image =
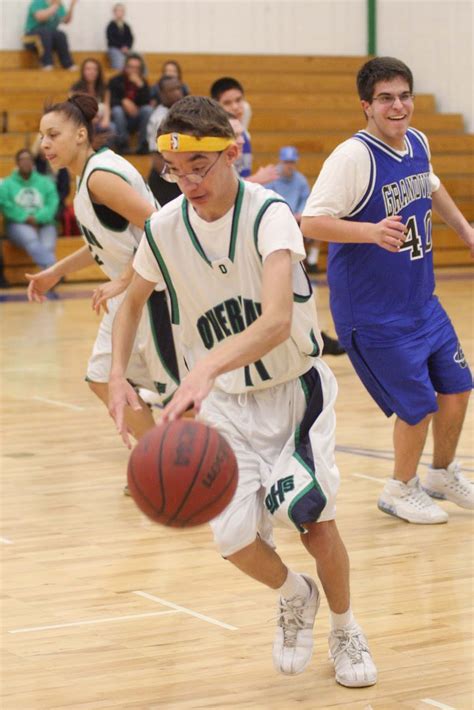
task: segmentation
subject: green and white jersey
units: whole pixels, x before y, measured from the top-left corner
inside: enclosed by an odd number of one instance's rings
[[[77,189],[74,201],[74,210],[84,238],[96,262],[110,279],[118,278],[134,255],[143,234],[142,229],[130,223],[122,216],[105,206],[92,203],[87,186],[90,176],[97,170],[114,173],[122,178],[133,187],[135,191],[152,205],[158,209],[158,205],[150,189],[141,175],[131,163],[108,148],[103,148],[89,158],[81,176],[77,181]]]
[[[189,368],[222,342],[240,333],[259,317],[262,311],[261,302],[263,263],[270,253],[284,248],[292,253],[294,304],[291,337],[254,363],[222,375],[216,380],[216,387],[228,393],[241,393],[271,387],[299,376],[307,371],[321,351],[321,341],[312,289],[301,262],[305,255],[302,235],[288,205],[275,193],[255,184],[240,181],[234,207],[223,217],[213,222],[206,222],[200,218],[184,196],[173,200],[147,221],[145,234],[134,260],[134,268],[144,278],[167,288],[170,295],[172,322],[179,326],[184,357]]]

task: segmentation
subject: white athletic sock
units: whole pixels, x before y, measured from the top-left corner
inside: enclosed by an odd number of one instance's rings
[[[277,592],[282,598],[289,599],[297,595],[305,597],[309,597],[311,591],[309,586],[303,576],[288,569],[288,574],[286,579],[282,586],[276,590]]]
[[[355,621],[351,608],[351,606],[345,613],[339,614],[330,611],[331,621],[332,630],[340,629],[348,626]]]

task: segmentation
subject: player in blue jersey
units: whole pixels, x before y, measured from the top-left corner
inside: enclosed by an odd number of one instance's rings
[[[367,127],[336,148],[324,165],[303,212],[302,229],[305,236],[330,242],[328,269],[332,312],[340,342],[346,349],[357,373],[370,394],[388,417],[395,412],[394,441],[395,459],[393,479],[388,479],[377,506],[383,511],[413,523],[443,523],[449,517],[432,499],[447,499],[465,508],[474,508],[473,486],[461,473],[459,465],[454,459],[472,386],[472,377],[451,322],[434,293],[435,286],[432,251],[432,207],[474,253],[474,230],[464,218],[431,168],[428,141],[421,132],[410,127],[414,106],[412,72],[402,61],[388,57],[378,57],[367,62],[358,73],[357,84],[362,107],[367,119]],[[416,474],[431,420],[433,424],[434,450],[432,464],[422,487]]]

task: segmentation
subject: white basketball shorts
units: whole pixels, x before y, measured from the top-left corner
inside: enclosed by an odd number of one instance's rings
[[[214,537],[221,554],[227,557],[251,544],[258,535],[272,546],[272,526],[281,525],[305,533],[305,523],[333,520],[335,516],[335,502],[339,484],[339,472],[335,463],[335,417],[334,406],[337,393],[336,379],[326,364],[318,358],[310,370],[299,378],[272,388],[239,395],[232,395],[214,389],[203,403],[199,418],[217,429],[227,440],[235,452],[239,469],[239,482],[234,498],[224,511],[211,522]]]
[[[149,302],[145,308],[139,326],[126,374],[127,379],[133,384],[158,393],[163,403],[168,401],[178,386],[179,376],[177,361],[166,302],[163,292],[153,292]],[[94,345],[92,354],[88,362],[86,379],[91,382],[108,383],[112,357],[112,332],[113,320],[125,294],[121,294],[107,301],[109,311],[102,318]]]

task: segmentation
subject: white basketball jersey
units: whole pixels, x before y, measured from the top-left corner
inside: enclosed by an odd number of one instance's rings
[[[77,189],[74,201],[74,211],[84,239],[95,260],[107,276],[111,279],[117,278],[131,260],[143,235],[142,229],[130,223],[124,218],[103,205],[92,204],[87,186],[88,180],[92,173],[99,170],[116,174],[130,184],[138,194],[158,209],[159,206],[144,179],[132,164],[108,148],[102,148],[90,157],[81,176],[77,181]]]
[[[135,268],[140,274],[140,260],[147,257],[156,260],[153,268],[159,267],[171,299],[172,323],[179,324],[184,357],[189,368],[222,342],[245,330],[261,313],[261,299],[263,264],[259,248],[259,227],[267,211],[274,203],[285,202],[274,193],[259,186],[240,181],[230,225],[215,233],[215,248],[222,257],[213,260],[204,250],[189,218],[191,207],[184,197],[177,198],[148,220],[145,229],[147,244],[143,243],[135,261]],[[311,284],[301,263],[293,264],[293,281],[294,301],[291,337],[255,363],[224,374],[217,378],[215,386],[229,393],[238,393],[271,387],[299,376],[310,368],[314,358],[321,352],[321,341]],[[297,234],[302,246],[292,247],[299,253],[303,250],[301,234]]]

